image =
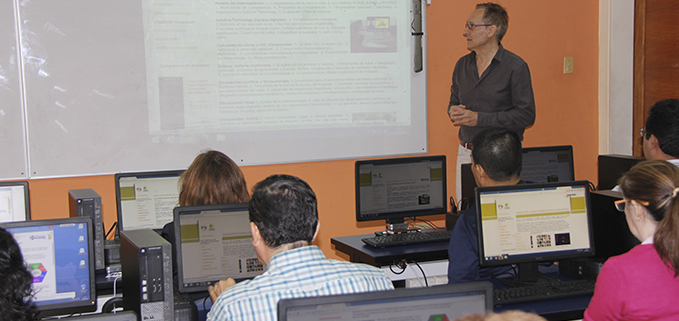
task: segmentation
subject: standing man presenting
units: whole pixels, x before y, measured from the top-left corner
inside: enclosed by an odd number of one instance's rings
[[[465,24],[464,35],[467,40],[467,48],[472,52],[459,59],[453,71],[451,91],[448,113],[453,124],[460,127],[458,136],[460,140],[457,159],[456,192],[458,201],[461,195],[460,168],[461,164],[471,162],[471,139],[479,132],[488,127],[503,127],[516,132],[522,141],[525,128],[533,124],[535,119],[535,104],[529,68],[523,59],[503,47],[501,41],[508,28],[508,14],[502,6],[494,3],[483,3],[477,5]]]

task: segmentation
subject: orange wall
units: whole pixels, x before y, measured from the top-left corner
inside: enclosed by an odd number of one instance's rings
[[[537,108],[536,123],[525,132],[524,147],[567,144],[574,146],[576,179],[587,179],[596,183],[596,167],[598,127],[598,2],[589,0],[554,1],[507,0],[499,2],[509,10],[510,26],[503,42],[504,47],[527,60],[531,70]],[[429,154],[447,154],[449,171],[449,194],[454,195],[457,141],[457,129],[452,126],[446,115],[451,73],[457,59],[468,52],[462,35],[463,25],[476,2],[467,0],[432,0],[432,5],[427,7],[428,67],[428,122]],[[329,238],[340,236],[371,233],[383,228],[384,222],[356,223],[353,177],[353,160],[346,160],[243,167],[244,174],[250,187],[270,174],[285,173],[298,176],[306,180],[318,195],[321,229],[316,243],[330,258],[349,259],[346,255],[333,249]],[[114,182],[112,175],[30,180],[32,219],[60,218],[68,216],[68,189],[92,188],[102,196],[105,227],[110,228],[116,218]],[[573,56],[575,73],[563,75],[563,56]],[[438,217],[437,224],[443,225],[442,217]]]

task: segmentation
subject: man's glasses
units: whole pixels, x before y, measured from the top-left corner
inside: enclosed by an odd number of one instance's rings
[[[645,137],[648,132],[644,129],[646,128],[641,128],[639,132],[642,138],[646,138]]]
[[[615,201],[614,202],[615,206],[618,211],[623,212],[625,211],[626,203],[631,201],[633,200],[627,199],[623,199]],[[635,201],[638,203],[644,206],[648,206],[649,204],[648,202],[644,201]]]
[[[475,24],[468,22],[466,22],[465,25],[466,28],[470,30],[471,30],[478,26],[490,26],[493,24]]]

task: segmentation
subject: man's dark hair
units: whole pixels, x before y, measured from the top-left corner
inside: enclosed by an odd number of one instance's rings
[[[679,99],[667,99],[656,102],[649,110],[649,114],[645,125],[646,135],[646,139],[650,138],[651,133],[657,138],[659,146],[662,152],[674,158],[679,158]]]
[[[5,320],[37,320],[38,311],[32,301],[33,296],[32,283],[33,278],[31,274],[27,269],[20,249],[17,243],[11,234],[0,226],[0,280],[2,280],[2,285],[0,288],[0,319]]]
[[[490,2],[477,4],[476,9],[484,9],[485,11],[483,16],[483,20],[485,23],[489,23],[497,27],[496,39],[500,42],[506,33],[508,28],[508,14],[505,8],[498,4]]]
[[[494,181],[503,182],[519,176],[522,168],[522,147],[519,135],[510,130],[503,128],[488,128],[475,135],[472,141],[472,155],[474,163],[482,166],[488,177]]]
[[[311,244],[314,235],[318,224],[318,216],[316,195],[308,184],[300,178],[288,175],[272,175],[255,185],[249,205],[249,215],[250,221],[255,223],[259,230],[266,245],[271,248],[276,248],[284,244],[293,243],[300,241],[305,241]]]

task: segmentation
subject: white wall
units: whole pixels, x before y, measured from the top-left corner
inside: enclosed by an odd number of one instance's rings
[[[633,135],[633,77],[634,55],[634,0],[600,0],[600,56],[599,121],[599,154],[615,154],[632,155]]]

